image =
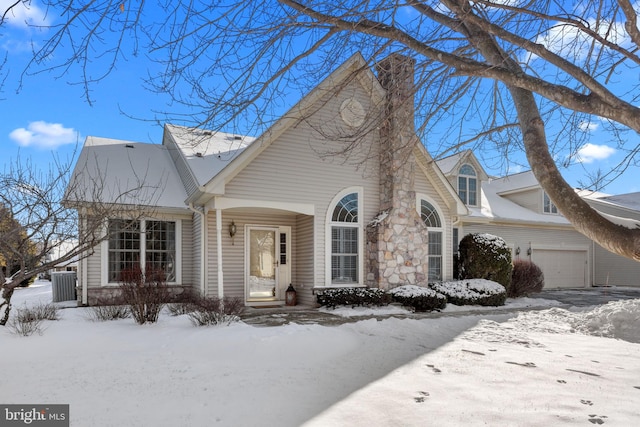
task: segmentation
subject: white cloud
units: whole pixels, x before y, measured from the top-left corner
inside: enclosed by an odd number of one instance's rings
[[[615,149],[605,145],[599,145],[595,144],[587,143],[578,150],[577,155],[577,161],[583,163],[593,163],[594,161],[607,159],[609,157],[613,155],[616,151]]]
[[[39,7],[36,1],[32,1],[27,3],[23,2],[16,4],[15,0],[0,0],[0,13],[4,14],[9,7],[15,4],[10,11],[6,14],[5,21],[7,24],[16,27],[28,28],[31,25],[43,25],[47,24],[47,15],[45,11]]]
[[[76,143],[80,138],[79,133],[72,128],[65,128],[62,124],[56,123],[49,123],[42,121],[30,122],[27,128],[19,128],[12,131],[8,136],[15,141],[21,146],[25,147],[34,146],[39,148],[54,149],[62,145]]]
[[[579,124],[579,129],[584,132],[592,132],[598,129],[599,125],[596,123],[585,121],[584,121]]]

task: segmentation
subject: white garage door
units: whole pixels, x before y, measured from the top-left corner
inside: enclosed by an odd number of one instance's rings
[[[587,251],[575,250],[560,250],[538,249],[534,249],[532,255],[532,261],[538,265],[543,271],[545,279],[545,288],[560,288],[583,287],[587,285]]]

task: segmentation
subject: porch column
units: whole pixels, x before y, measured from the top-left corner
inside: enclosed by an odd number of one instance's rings
[[[222,242],[222,209],[216,209],[216,235],[217,257],[217,263],[218,269],[217,273],[218,289],[218,298],[223,298],[224,294],[223,287],[223,271]]]

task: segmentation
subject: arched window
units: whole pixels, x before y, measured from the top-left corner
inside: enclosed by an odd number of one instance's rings
[[[420,213],[421,217],[428,229],[428,282],[441,281],[443,278],[443,245],[444,243],[442,221],[440,215],[434,205],[425,199],[420,199]]]
[[[477,204],[477,175],[475,170],[470,164],[465,164],[459,169],[458,180],[458,193],[463,202],[467,205],[476,206]]]
[[[330,208],[328,241],[330,253],[330,280],[330,284],[359,284],[361,280],[361,264],[360,243],[361,238],[360,191],[351,189],[339,193]]]

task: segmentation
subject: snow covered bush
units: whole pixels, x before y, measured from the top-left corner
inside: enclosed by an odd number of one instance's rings
[[[506,289],[500,284],[493,281],[482,279],[466,279],[468,280],[453,281],[428,284],[428,286],[437,292],[446,296],[448,303],[461,306],[466,305],[497,306],[504,305],[506,298]]]
[[[501,284],[506,289],[508,289],[511,281],[512,268],[511,251],[503,239],[495,235],[487,234],[472,233],[465,236],[461,241],[459,246],[460,268],[459,274],[461,279],[487,279]]]
[[[244,305],[242,300],[238,298],[231,298],[225,297],[222,300],[216,297],[202,297],[189,304],[184,304],[190,306],[190,310],[187,314],[192,322],[195,326],[205,326],[223,324],[228,325],[233,322],[239,320],[241,315],[244,310]]]
[[[512,279],[509,287],[507,296],[510,298],[515,298],[541,292],[544,286],[544,275],[541,269],[534,263],[532,261],[516,259],[513,264]]]
[[[412,285],[404,285],[391,289],[389,292],[392,296],[394,300],[400,303],[404,306],[413,308],[415,312],[421,312],[442,309],[446,306],[447,297],[429,288]]]
[[[317,294],[317,301],[319,305],[331,308],[341,305],[362,306],[377,306],[388,305],[391,301],[391,296],[383,290],[375,288],[335,288],[319,291]]]
[[[168,287],[166,283],[164,272],[160,270],[157,271],[149,270],[145,273],[139,268],[133,268],[122,273],[122,281],[120,285],[123,300],[128,307],[130,312],[137,324],[152,323],[156,322],[162,309],[169,299]]]

